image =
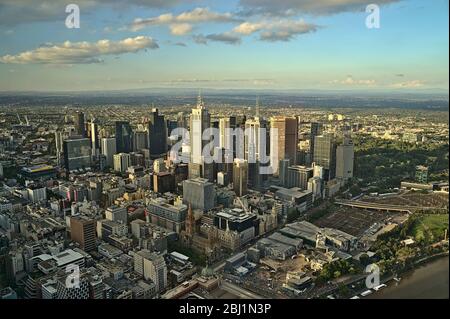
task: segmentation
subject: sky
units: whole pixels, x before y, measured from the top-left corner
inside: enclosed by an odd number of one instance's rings
[[[368,28],[365,21],[373,15],[365,10],[371,0],[87,0],[0,0],[0,91],[65,91],[120,90],[147,88],[295,89],[300,90],[424,91],[441,90],[448,92],[449,0],[372,0],[379,7],[379,28]],[[80,12],[80,28],[66,27],[66,6],[71,3],[76,4]]]

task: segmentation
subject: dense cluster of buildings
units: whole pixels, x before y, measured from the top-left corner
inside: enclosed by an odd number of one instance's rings
[[[258,107],[254,117],[231,116],[214,120],[200,97],[190,116],[178,113],[176,121],[167,119],[154,108],[144,122],[135,126],[126,121],[116,121],[110,130],[103,126],[101,121],[93,116],[88,120],[82,111],[77,111],[72,120],[67,117],[63,126],[58,124],[49,143],[46,139],[37,141],[41,155],[19,167],[15,179],[4,179],[0,189],[0,234],[7,252],[6,274],[11,286],[23,288],[23,298],[140,298],[173,297],[194,286],[214,287],[217,277],[207,271],[202,274],[190,258],[176,250],[191,252],[190,256],[201,256],[209,264],[225,260],[230,254],[245,251],[245,261],[240,254],[236,260],[227,261],[227,268],[243,275],[254,269],[260,258],[267,257],[283,260],[293,255],[306,244],[315,247],[322,245],[342,251],[350,251],[355,243],[351,236],[333,229],[320,229],[302,223],[283,226],[290,212],[305,212],[319,199],[333,196],[353,175],[353,146],[349,131],[329,132],[318,122],[313,122],[308,138],[299,137],[300,119],[295,116],[261,117]],[[209,128],[218,128],[218,140],[202,138],[202,132]],[[189,129],[185,137],[170,134],[173,128]],[[209,154],[220,154],[212,163],[204,149],[215,140]],[[14,153],[20,142],[1,145]],[[2,297],[14,296],[14,291],[2,291]],[[174,152],[172,147],[179,142],[183,146]],[[243,136],[232,132],[237,129],[243,129]]]

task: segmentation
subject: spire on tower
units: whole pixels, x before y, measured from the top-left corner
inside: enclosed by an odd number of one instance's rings
[[[256,100],[256,115],[255,115],[258,119],[260,116],[260,110],[259,99],[259,95]]]
[[[199,92],[197,100],[197,108],[203,108],[204,106],[202,95],[201,89],[199,89]]]

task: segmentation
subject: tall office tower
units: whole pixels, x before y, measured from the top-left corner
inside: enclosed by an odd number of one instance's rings
[[[76,135],[80,136],[84,138],[88,136],[87,135],[85,124],[85,116],[83,112],[79,111],[77,111],[75,115],[75,120],[74,118],[75,126],[75,131]]]
[[[81,249],[87,252],[91,251],[96,249],[96,221],[85,216],[72,216],[70,219],[70,224],[71,240],[76,242],[80,245]]]
[[[62,160],[61,157],[63,153],[63,135],[61,131],[56,131],[55,134],[55,138],[56,154],[58,165],[60,165]]]
[[[113,205],[113,206],[107,208],[105,212],[105,218],[110,221],[122,223],[126,225],[128,216],[127,209],[126,207],[121,207]]]
[[[210,210],[215,207],[216,193],[215,194],[214,184],[205,179],[201,178],[197,178],[193,179],[190,179],[183,181],[183,202],[187,205],[191,205],[193,209],[199,209],[205,212]]]
[[[132,151],[133,144],[132,141],[133,136],[133,132],[129,123],[130,122],[122,121],[117,121],[115,124],[115,129],[116,147],[116,151],[119,153],[128,153]]]
[[[316,136],[314,142],[314,155],[313,160],[315,164],[323,167],[324,171],[324,180],[328,181],[335,178],[336,168],[336,146],[333,134],[326,134],[324,135]]]
[[[90,168],[92,164],[91,159],[91,141],[87,138],[81,138],[79,139],[72,139],[64,140],[63,142],[64,162],[66,170],[70,171],[79,169]]]
[[[219,130],[220,134],[219,139],[219,147],[224,149],[227,150],[233,150],[233,143],[231,131],[230,118],[220,118],[219,121]]]
[[[186,128],[187,130],[187,123],[185,115],[183,112],[179,112],[177,115],[177,126],[180,128]]]
[[[63,152],[63,133],[60,131],[56,131],[55,134],[55,139],[56,153],[58,154],[62,154]]]
[[[199,94],[197,103],[197,107],[192,110],[190,121],[190,132],[191,154],[191,163],[198,164],[203,164],[202,153],[204,148],[209,142],[209,140],[203,140],[202,137],[203,132],[210,127],[210,114],[205,106],[201,95]]]
[[[352,141],[349,137],[344,137],[343,143],[337,147],[336,152],[336,177],[346,180],[353,178],[354,156],[354,146]]]
[[[165,261],[163,257],[156,253],[151,252],[148,250],[142,250],[134,254],[134,271],[144,276],[144,280],[151,280],[155,285],[156,291],[159,293],[165,289],[167,285],[167,266]]]
[[[233,188],[235,192],[238,197],[241,197],[247,194],[248,174],[248,164],[247,160],[240,159],[236,159],[234,160],[233,169]]]
[[[150,151],[150,155],[152,159],[156,158],[165,157],[167,150],[167,129],[165,119],[163,115],[160,115],[158,109],[154,108],[152,111],[148,125],[149,143],[148,143]]]
[[[133,150],[136,152],[143,150],[148,148],[148,133],[145,131],[135,131],[134,134],[133,141],[134,147],[133,145]]]
[[[312,163],[314,160],[314,149],[315,137],[318,136],[322,135],[323,131],[323,123],[313,122],[311,123],[310,140],[310,162]]]
[[[116,153],[116,139],[114,138],[102,138],[101,141],[101,148],[102,156],[103,154],[106,158],[106,166],[112,168],[114,165],[113,157]]]
[[[261,185],[262,179],[265,175],[260,175],[260,166],[269,164],[270,158],[267,156],[270,150],[270,130],[267,121],[259,117],[254,117],[256,118],[246,120],[245,125],[244,148],[244,159],[248,161],[248,182],[252,187],[257,188]]]
[[[94,117],[91,121],[90,126],[90,135],[92,147],[92,156],[96,156],[99,155],[100,151],[99,131],[99,127],[98,120],[97,121]]]
[[[276,154],[270,154],[274,161],[279,161],[285,159],[289,159],[291,166],[296,164],[297,151],[298,139],[298,119],[295,117],[276,116],[271,118],[270,122],[271,128],[278,131],[278,140],[273,142],[278,144],[277,148],[277,152],[273,152]],[[274,175],[278,175],[278,171],[274,171]]]
[[[285,185],[289,188],[297,187],[303,189],[301,190],[306,190],[308,187],[308,181],[312,178],[314,174],[314,169],[311,167],[299,166],[295,165],[297,166],[290,166],[288,169],[288,178],[287,185]]]
[[[130,155],[126,153],[118,153],[120,154],[116,154],[113,156],[114,162],[114,169],[115,171],[124,173],[130,166]]]

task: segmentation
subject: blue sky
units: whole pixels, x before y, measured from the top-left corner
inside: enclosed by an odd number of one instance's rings
[[[368,29],[365,24],[366,16],[365,7],[371,1],[357,0],[240,0],[224,1],[180,0],[75,0],[71,2],[80,5],[80,29],[66,29],[65,0],[0,0],[0,91],[30,90],[49,91],[109,90],[160,87],[286,89],[361,90],[448,90],[448,0],[380,0],[380,29]]]

